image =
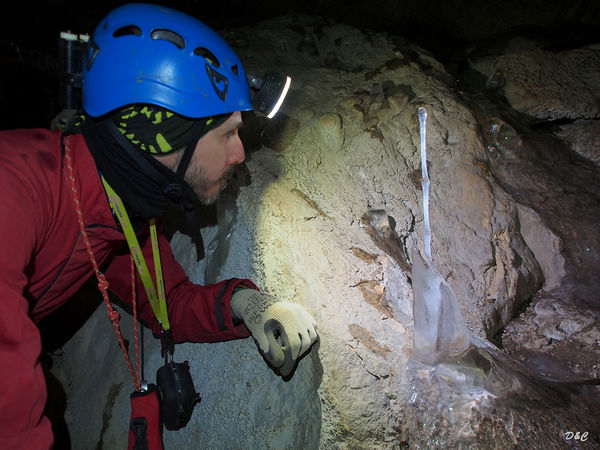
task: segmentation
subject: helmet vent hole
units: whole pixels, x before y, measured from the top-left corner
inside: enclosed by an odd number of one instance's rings
[[[141,36],[142,32],[141,28],[137,26],[133,25],[127,25],[129,26],[125,26],[118,29],[113,33],[113,37],[120,37],[130,35]]]
[[[231,69],[234,74],[234,75],[238,76],[239,74],[239,68],[237,64],[231,67]]]
[[[94,41],[90,41],[88,48],[87,58],[87,62],[86,64],[88,72],[91,68],[94,61],[100,50],[98,46]]]
[[[213,67],[217,68],[221,67],[219,62],[215,55],[207,49],[202,47],[199,47],[194,50],[194,54],[200,56],[205,59],[208,63],[212,65]]]
[[[156,40],[164,40],[170,42],[175,45],[180,49],[183,49],[185,46],[185,42],[182,36],[170,30],[166,29],[155,29],[151,34],[151,39]]]

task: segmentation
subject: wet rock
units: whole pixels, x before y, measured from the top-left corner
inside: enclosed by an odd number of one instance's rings
[[[596,120],[578,120],[571,124],[560,125],[555,133],[559,137],[565,140],[571,149],[575,152],[600,166],[600,121]]]

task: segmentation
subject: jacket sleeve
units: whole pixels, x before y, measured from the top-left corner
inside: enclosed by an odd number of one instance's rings
[[[0,174],[0,190],[2,197],[0,204],[0,301],[1,308],[0,319],[0,448],[9,449],[50,448],[53,443],[53,436],[49,420],[43,415],[47,396],[44,376],[40,362],[41,344],[38,328],[29,316],[29,299],[26,293],[29,282],[28,273],[31,269],[32,259],[40,226],[40,216],[46,212],[39,210],[35,192],[12,170],[4,166]]]
[[[191,282],[181,266],[175,259],[168,241],[164,236],[159,235],[160,254],[167,299],[167,306],[174,342],[215,342],[247,337],[251,334],[243,324],[235,325],[231,317],[230,304],[231,297],[236,286],[241,285],[252,288],[258,289],[250,280],[240,279],[225,280],[220,283],[202,286]],[[125,245],[126,251],[114,258],[105,272],[109,285],[109,289],[122,300],[131,306],[131,275],[129,251]],[[140,278],[136,270],[136,286],[138,309],[141,318],[149,324],[154,333],[160,333],[160,327],[153,313]],[[149,270],[154,281],[154,266],[150,239],[146,239],[144,244],[140,243]]]

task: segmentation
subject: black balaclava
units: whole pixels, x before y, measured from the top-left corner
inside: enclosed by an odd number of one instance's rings
[[[149,219],[163,215],[170,203],[175,203],[185,212],[189,233],[197,247],[202,242],[194,206],[201,202],[193,190],[183,179],[197,142],[204,134],[222,124],[231,114],[213,117],[194,119],[184,117],[152,105],[136,105],[121,109],[109,116],[98,119],[87,117],[83,123],[82,133],[101,174],[122,199],[130,215],[133,224],[137,231]],[[166,154],[181,150],[183,154],[176,172],[174,172],[158,161],[153,155]]]

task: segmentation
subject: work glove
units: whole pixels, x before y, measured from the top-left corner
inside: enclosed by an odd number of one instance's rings
[[[280,301],[268,294],[251,289],[243,288],[234,293],[231,300],[231,313],[234,318],[243,321],[251,333],[261,353],[270,364],[284,377],[291,374],[298,359],[309,350],[312,345],[318,338],[315,319],[301,306],[292,302]]]

